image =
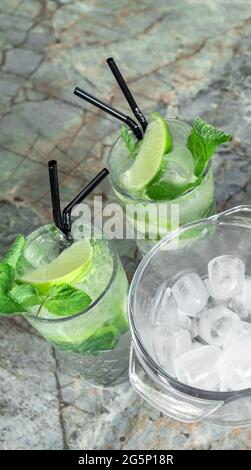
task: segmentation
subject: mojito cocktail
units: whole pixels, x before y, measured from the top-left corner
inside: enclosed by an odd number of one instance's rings
[[[127,279],[117,254],[110,242],[103,236],[92,236],[70,241],[53,223],[38,229],[25,239],[20,235],[1,264],[1,274],[0,281],[4,283],[6,303],[0,306],[1,314],[22,313],[31,325],[61,353],[60,358],[80,373],[82,377],[93,383],[110,385],[123,380],[127,376],[129,341],[127,314]]]
[[[230,140],[230,136],[197,118],[194,123],[193,127],[177,119],[165,119],[157,113],[153,113],[152,118],[141,141],[137,141],[132,132],[122,128],[121,137],[117,139],[111,151],[108,161],[113,188],[125,212],[128,225],[132,227],[141,251],[144,255],[148,249],[168,232],[189,222],[212,215],[215,209],[214,183],[211,160],[213,154],[219,144]]]

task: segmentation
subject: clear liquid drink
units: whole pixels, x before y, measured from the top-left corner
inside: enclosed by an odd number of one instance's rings
[[[188,137],[193,128],[184,122],[174,119],[168,119],[167,123],[172,135],[173,149],[164,159],[164,168],[155,178],[156,183],[165,185],[170,183],[175,189],[188,184],[192,187],[175,197],[174,193],[169,197],[159,199],[155,197],[149,197],[146,187],[136,191],[126,189],[123,183],[123,176],[135,161],[135,155],[130,155],[122,137],[118,138],[113,146],[108,159],[110,174],[114,191],[126,214],[127,223],[134,229],[140,251],[143,255],[160,239],[170,231],[189,222],[210,216],[214,213],[215,209],[214,183],[212,167],[210,161],[199,185],[192,185],[195,180],[194,171],[195,162],[186,145]]]
[[[124,380],[127,376],[128,363],[129,337],[127,317],[127,297],[128,283],[117,253],[110,241],[103,237],[101,239],[93,236],[89,241],[91,247],[92,257],[90,266],[84,274],[71,281],[71,286],[83,292],[92,299],[89,305],[82,311],[69,315],[64,310],[62,317],[59,310],[56,315],[50,311],[49,302],[32,307],[32,311],[25,315],[30,324],[59,352],[59,357],[63,368],[77,370],[83,378],[95,384],[111,385]],[[37,288],[42,289],[37,280],[38,272],[41,278],[41,268],[53,262],[67,247],[65,236],[52,224],[40,228],[29,236],[27,240],[24,255],[29,266],[24,269],[23,278],[32,280]],[[70,246],[72,247],[80,241],[76,241]],[[66,309],[66,304],[61,307]],[[33,270],[30,268],[33,263]]]

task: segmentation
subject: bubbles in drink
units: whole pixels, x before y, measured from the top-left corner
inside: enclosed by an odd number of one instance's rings
[[[236,390],[251,387],[251,279],[245,276],[245,265],[241,259],[227,255],[212,259],[208,266],[209,277],[202,278],[195,272],[184,274],[172,284],[166,281],[160,286],[151,306],[151,314],[153,329],[153,347],[157,361],[165,371],[183,383],[204,390],[221,391]]]

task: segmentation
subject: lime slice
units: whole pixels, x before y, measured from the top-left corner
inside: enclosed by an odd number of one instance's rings
[[[136,190],[142,189],[152,181],[161,168],[162,159],[163,155],[169,152],[172,147],[172,138],[170,130],[166,121],[158,112],[152,114],[152,119],[147,128],[138,154],[132,166],[126,171],[122,177],[122,183],[127,189]]]
[[[28,282],[34,285],[41,293],[45,293],[53,285],[57,284],[57,285],[66,283],[70,284],[84,276],[90,268],[93,254],[93,248],[88,239],[81,239],[68,248],[67,248],[55,259],[51,263],[44,265],[22,277],[19,282]]]

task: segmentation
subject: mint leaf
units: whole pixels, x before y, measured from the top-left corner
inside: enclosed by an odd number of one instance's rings
[[[101,327],[93,334],[80,343],[64,342],[52,342],[57,348],[62,350],[69,351],[82,354],[97,354],[101,350],[113,349],[117,343],[121,332],[112,325],[105,326]]]
[[[11,267],[16,268],[19,260],[22,254],[25,243],[26,242],[24,236],[20,234],[17,237],[6,254],[3,260],[3,262],[4,262],[8,263]]]
[[[128,150],[130,155],[135,156],[136,153],[138,149],[139,143],[139,142],[134,140],[134,138],[129,132],[126,128],[125,126],[121,126],[121,136]]]
[[[0,315],[5,314],[12,314],[21,313],[25,310],[20,305],[8,297],[8,295],[4,293],[0,293]]]
[[[21,305],[23,309],[23,311],[27,311],[30,308],[36,305],[40,305],[42,301],[41,297],[35,287],[28,283],[27,284],[17,285],[12,288],[9,293],[9,297],[14,301]]]
[[[177,186],[163,181],[161,182],[157,182],[147,187],[146,192],[147,196],[152,200],[172,200],[182,195],[190,189],[194,188],[200,184],[201,182],[201,178],[197,178],[195,182],[191,183],[181,186]]]
[[[88,354],[94,354],[101,350],[106,350],[114,348],[118,341],[119,336],[119,332],[112,326],[102,327],[98,332],[88,338],[79,345],[77,345],[77,352]]]
[[[48,298],[44,301],[43,305],[52,313],[56,315],[63,316],[68,316],[85,310],[87,306],[91,303],[92,299],[86,293],[67,284],[57,286],[53,286],[48,293]]]
[[[11,314],[23,312],[23,308],[19,304],[9,297],[9,291],[12,287],[14,280],[15,272],[13,268],[8,264],[2,261],[0,264],[0,314]]]
[[[11,288],[14,281],[15,272],[13,268],[6,262],[2,261],[0,264],[0,293],[2,292],[6,292]]]
[[[176,198],[181,192],[181,188],[164,182],[158,182],[151,185],[147,188],[146,189],[146,193],[148,197],[152,200],[171,200]]]
[[[218,146],[231,140],[231,135],[217,129],[203,120],[201,118],[197,117],[194,122],[192,131],[188,137],[187,146],[194,158],[195,162],[195,172],[196,176],[201,176],[205,170],[208,162],[209,162]]]

